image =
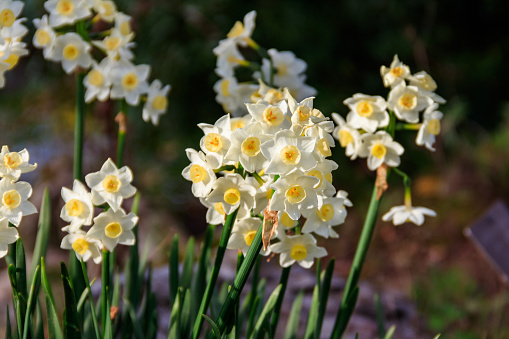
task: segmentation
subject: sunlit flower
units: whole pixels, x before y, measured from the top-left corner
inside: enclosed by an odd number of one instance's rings
[[[81,38],[78,34],[71,32],[59,36],[55,39],[54,46],[51,52],[50,58],[54,61],[61,61],[64,71],[69,74],[70,73],[79,67],[87,69],[92,65],[92,58],[90,54],[91,46]]]
[[[400,84],[392,88],[389,94],[387,105],[389,109],[393,111],[398,119],[412,123],[417,123],[419,120],[419,112],[423,110],[434,102],[429,96],[424,95],[422,91],[420,91],[418,87],[412,86],[406,86],[406,82],[401,82]]]
[[[9,222],[16,226],[20,224],[22,217],[28,215],[37,213],[37,210],[33,204],[27,200],[32,195],[32,188],[30,184],[26,182],[14,182],[4,177],[0,182],[0,217],[7,218]]]
[[[134,245],[136,240],[132,230],[136,225],[138,221],[138,217],[132,212],[126,215],[125,211],[121,208],[116,211],[109,210],[100,214],[94,218],[94,224],[87,234],[91,238],[100,240],[109,251],[113,251],[117,244],[126,245]]]
[[[339,140],[341,147],[346,148],[345,153],[352,160],[357,159],[360,143],[361,145],[360,134],[357,129],[356,129],[346,122],[340,115],[336,113],[332,113],[332,118],[338,125],[334,130],[333,134],[335,139]]]
[[[256,188],[256,193],[254,199],[255,201],[253,209],[253,214],[256,215],[262,212],[268,205],[268,203],[272,195],[272,190],[270,187],[274,180],[272,176],[264,175],[261,180],[265,180],[265,183],[260,183],[253,177],[249,176],[245,179],[246,183]]]
[[[44,8],[50,13],[49,18],[50,25],[53,27],[59,27],[66,24],[71,25],[75,23],[79,20],[86,18],[91,15],[88,1],[80,0],[49,0],[44,3]]]
[[[435,110],[438,108],[438,104],[435,103],[427,108],[424,113],[423,117],[423,121],[417,135],[416,140],[416,144],[420,146],[424,145],[427,149],[431,151],[435,151],[434,145],[436,137],[440,132],[441,128],[441,120],[443,116],[443,113]]]
[[[272,138],[272,137],[264,134],[260,122],[256,122],[250,124],[243,128],[236,129],[231,135],[231,145],[224,159],[236,162],[240,162],[244,169],[250,172],[257,172],[265,168],[269,161],[264,156],[261,151],[260,145]]]
[[[198,152],[194,149],[188,148],[186,152],[188,159],[192,162],[182,172],[182,174],[185,179],[193,182],[192,189],[193,195],[197,197],[205,197],[209,194],[216,179],[216,176],[205,155],[203,152]]]
[[[92,195],[88,192],[86,188],[80,181],[75,179],[73,185],[73,189],[71,190],[65,187],[62,188],[61,195],[65,203],[60,214],[61,218],[65,221],[70,222],[69,228],[71,233],[79,230],[82,225],[88,226],[92,224],[92,221],[94,209],[92,202]]]
[[[411,76],[408,79],[411,85],[415,86],[421,89],[425,94],[433,99],[437,103],[443,104],[447,101],[445,99],[433,92],[437,89],[437,85],[434,79],[428,74],[424,71],[421,71]]]
[[[95,263],[98,264],[102,261],[101,249],[103,245],[100,240],[91,237],[85,232],[80,230],[66,235],[62,240],[61,245],[61,249],[73,250],[76,254],[76,256],[79,260],[88,261],[91,257]]]
[[[103,21],[108,22],[112,22],[115,18],[118,12],[116,6],[114,2],[109,0],[93,0],[93,9],[100,17]]]
[[[303,216],[307,219],[303,226],[302,231],[304,233],[310,233],[312,232],[326,238],[336,238],[340,236],[331,227],[344,223],[347,213],[344,203],[344,199],[335,197],[319,197],[322,201],[321,207],[303,211]]]
[[[4,145],[0,152],[0,176],[14,181],[18,180],[21,174],[24,173],[30,172],[36,169],[37,164],[29,164],[29,152],[25,149],[19,152],[10,152],[8,146]]]
[[[256,11],[249,11],[244,17],[243,22],[237,21],[227,35],[227,39],[232,40],[233,42],[242,46],[246,46],[247,45],[255,27]]]
[[[120,99],[125,98],[127,103],[134,106],[138,105],[140,99],[140,95],[147,93],[149,85],[148,85],[147,80],[150,73],[150,66],[145,64],[139,65],[135,65],[126,60],[119,60],[115,65],[111,71],[112,88],[110,95],[112,99]]]
[[[347,116],[348,123],[353,127],[359,129],[363,129],[368,132],[373,133],[375,132],[377,128],[386,127],[389,123],[390,118],[388,113],[386,110],[387,104],[383,98],[379,96],[370,96],[357,93],[352,97],[345,100],[343,103],[349,107],[351,111]]]
[[[273,105],[271,105],[265,102],[259,102],[255,104],[246,104],[248,111],[256,121],[260,122],[265,133],[270,135],[274,135],[277,132],[284,129],[289,129],[291,126],[291,121],[287,118],[288,110],[288,106],[286,101],[281,101]]]
[[[309,268],[314,264],[314,259],[323,257],[327,255],[327,251],[322,247],[318,247],[316,244],[316,239],[310,234],[304,234],[302,235],[287,236],[281,239],[281,241],[275,244],[270,245],[269,249],[275,253],[280,253],[280,265],[283,267],[288,267],[296,262],[304,268]]]
[[[9,247],[8,245],[16,242],[19,237],[18,230],[14,227],[9,227],[9,223],[7,218],[0,218],[0,258],[3,258],[8,252]]]
[[[212,168],[216,169],[222,166],[225,157],[230,147],[231,143],[230,139],[231,133],[230,115],[228,113],[216,121],[214,125],[202,123],[198,124],[198,127],[201,128],[205,135],[200,139],[200,148],[208,157],[209,162]]]
[[[230,214],[240,206],[248,210],[251,210],[254,204],[254,197],[256,193],[256,189],[252,186],[247,184],[240,174],[235,173],[233,174],[226,174],[226,176],[216,180],[213,185],[213,190],[207,198],[208,203],[221,203],[226,214]]]
[[[254,217],[248,218],[237,220],[233,227],[231,236],[230,237],[227,246],[228,249],[232,249],[241,250],[245,256],[254,239],[258,229],[262,226],[262,222],[259,218]],[[265,250],[262,248],[260,252],[261,255],[266,256],[271,253],[269,249]]]
[[[128,36],[131,41],[134,37],[134,33],[132,32],[131,23],[131,16],[121,12],[117,12],[114,19],[115,21],[115,26],[114,24],[115,29],[118,29],[123,36]]]
[[[417,207],[402,205],[391,208],[382,218],[383,221],[392,221],[395,226],[400,225],[406,222],[411,222],[419,226],[423,224],[425,215],[436,217],[436,213],[432,210],[424,207]]]
[[[148,89],[147,100],[143,108],[142,117],[145,122],[152,121],[153,125],[158,125],[159,120],[160,116],[166,112],[168,104],[168,100],[167,97],[170,90],[170,85],[163,86],[159,80],[154,80]]]
[[[200,202],[208,209],[206,215],[206,220],[208,224],[214,225],[223,224],[225,223],[225,219],[227,215],[221,203],[213,203],[209,202],[204,198],[199,198]],[[239,208],[236,218],[238,220],[242,219],[250,215],[250,211],[244,208]]]
[[[85,181],[92,191],[92,201],[94,205],[101,205],[105,203],[109,204],[113,211],[119,210],[123,200],[132,197],[136,192],[136,188],[131,185],[133,178],[131,170],[126,166],[119,169],[109,157],[108,159],[103,165],[100,171],[89,174],[85,176]]]
[[[105,52],[110,59],[115,60],[121,59],[128,60],[132,60],[134,57],[134,55],[130,49],[134,47],[134,42],[130,42],[130,36],[125,36],[117,29],[113,28],[107,36],[105,36],[103,40],[98,40],[92,41],[92,44],[100,49]]]
[[[393,87],[405,81],[404,80],[410,76],[410,71],[409,67],[401,62],[400,61],[397,55],[395,55],[391,64],[389,68],[385,66],[381,66],[380,72],[383,79],[384,85],[386,87]]]
[[[241,117],[232,117],[230,118],[231,128],[232,131],[236,130],[236,129],[245,127],[247,125],[252,122],[252,116],[248,114]]]
[[[331,196],[335,194],[336,190],[332,184],[332,171],[338,169],[338,164],[331,160],[325,160],[317,163],[317,165],[310,170],[306,172],[306,175],[315,177],[315,178],[319,179],[319,183],[314,187],[317,194],[321,194],[327,196]]]
[[[104,58],[98,65],[94,60],[92,63],[92,67],[91,69],[84,78],[83,83],[86,88],[85,97],[85,101],[88,103],[92,101],[96,98],[102,102],[106,101],[109,97],[111,86],[111,82],[109,74],[109,70],[111,69],[112,65],[111,61],[107,58]]]
[[[20,14],[22,10],[24,5],[22,1],[1,0],[0,3],[0,28],[9,27],[13,25],[17,18]]]
[[[56,38],[56,34],[52,27],[49,24],[47,15],[43,15],[41,19],[34,19],[33,21],[34,25],[37,29],[34,35],[33,39],[33,43],[35,47],[43,49],[43,55],[45,59],[49,59],[53,49],[55,40]]]
[[[400,157],[403,153],[404,149],[398,142],[394,141],[388,133],[384,131],[379,131],[375,134],[366,134],[362,135],[362,144],[359,150],[359,157],[367,157],[368,168],[373,171],[377,169],[381,165],[385,162],[388,166],[397,167],[400,163]]]

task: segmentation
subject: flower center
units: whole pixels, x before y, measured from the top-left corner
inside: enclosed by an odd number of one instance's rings
[[[243,153],[248,156],[251,157],[257,156],[260,152],[260,142],[259,138],[255,137],[248,137],[242,142],[241,147],[242,153]]]
[[[287,228],[291,228],[294,226],[295,222],[294,220],[290,218],[288,214],[286,212],[282,212],[281,217],[281,221],[283,225]]]
[[[293,204],[302,202],[306,196],[306,193],[302,186],[298,185],[294,185],[289,188],[288,189],[285,194],[286,198],[289,202]]]
[[[297,107],[296,111],[298,112],[299,116],[299,121],[305,121],[309,119],[311,112],[311,108],[305,105],[301,105]]]
[[[135,89],[138,85],[138,76],[133,72],[128,72],[128,73],[124,75],[121,82],[122,86],[124,89],[129,91]]]
[[[120,31],[123,36],[127,36],[128,35],[132,32],[131,28],[130,23],[129,21],[125,21],[121,23],[119,27]]]
[[[76,217],[82,214],[83,210],[83,204],[80,200],[76,199],[70,199],[65,205],[65,211],[66,209],[68,215],[72,217]]]
[[[104,39],[105,46],[107,50],[111,51],[116,49],[120,44],[121,40],[119,37],[115,37],[109,36]]]
[[[118,222],[110,222],[105,228],[105,233],[107,237],[112,238],[118,238],[122,233],[122,228],[120,223]]]
[[[318,140],[317,145],[317,151],[325,157],[331,156],[332,154],[331,150],[325,138],[321,138],[323,139]]]
[[[12,10],[11,10],[7,8],[5,9],[3,9],[0,13],[0,24],[5,27],[11,27],[15,21],[15,16]]]
[[[391,68],[390,73],[395,77],[400,77],[402,75],[403,71],[403,69],[402,68],[398,66],[398,67]]]
[[[69,44],[65,46],[63,50],[63,58],[67,59],[68,60],[73,60],[78,56],[79,52],[79,51],[76,45],[72,44]]]
[[[4,155],[3,160],[4,166],[8,167],[6,168],[14,169],[18,167],[22,164],[23,161],[20,155],[16,152],[11,152]]]
[[[74,11],[74,3],[73,5],[72,1],[66,0],[60,0],[57,4],[56,8],[57,12],[61,14],[62,15],[71,15]]]
[[[317,214],[321,221],[322,220],[324,222],[331,220],[334,216],[334,209],[332,205],[330,204],[324,204],[321,209],[317,210]]]
[[[97,87],[102,85],[104,80],[103,74],[98,70],[96,69],[94,69],[90,71],[88,75],[87,80],[90,85],[95,86]]]
[[[433,135],[437,135],[440,133],[441,127],[440,120],[438,119],[431,119],[428,123],[426,128],[428,132],[429,133]]]
[[[43,29],[38,29],[35,34],[35,37],[38,44],[42,46],[46,46],[51,40],[50,34],[45,30]]]
[[[232,119],[231,120],[231,130],[233,131],[239,128],[241,128],[245,127],[246,124],[245,123],[242,119],[234,118]]]
[[[21,197],[19,193],[15,190],[14,189],[7,191],[3,194],[2,201],[5,207],[9,209],[13,209],[19,206],[21,202]]]
[[[423,78],[419,79],[418,84],[420,87],[424,89],[429,91],[433,91],[437,89],[437,85],[433,78],[428,74],[425,74]]]
[[[230,96],[229,86],[230,82],[228,79],[225,79],[220,82],[220,91],[223,96],[228,97]]]
[[[303,260],[306,258],[307,254],[307,250],[305,246],[300,244],[298,245],[294,245],[291,250],[290,253],[291,258],[297,261]]]
[[[359,116],[369,118],[373,113],[373,107],[371,103],[365,100],[364,100],[362,101],[361,101],[357,104],[356,109],[357,113]]]
[[[407,110],[411,110],[415,108],[417,104],[417,96],[411,93],[404,93],[399,99],[399,105],[403,107],[403,108]]]
[[[205,169],[201,166],[197,164],[193,164],[190,169],[190,176],[193,183],[198,183],[206,179],[208,175]]]
[[[340,131],[339,129],[338,135],[341,147],[343,147],[343,148],[349,145],[353,140],[353,138],[350,132],[349,132],[345,129],[341,129]]]
[[[301,158],[301,153],[299,149],[295,146],[291,145],[286,145],[288,146],[283,147],[280,152],[280,156],[283,162],[288,165],[293,165],[298,164]]]
[[[226,215],[226,214],[223,207],[221,203],[215,203],[214,208],[218,213],[222,215]]]
[[[251,246],[252,243],[255,237],[257,232],[255,231],[250,231],[244,235],[244,239],[247,246]]]
[[[244,26],[242,22],[238,21],[234,24],[234,25],[230,31],[227,35],[228,38],[234,38],[240,35],[244,30]]]
[[[152,105],[158,111],[162,111],[166,110],[167,104],[168,102],[166,97],[162,95],[158,95],[154,97]]]
[[[271,126],[276,126],[280,125],[283,121],[284,119],[284,115],[282,111],[279,107],[275,106],[269,106],[264,110],[263,114],[263,118],[266,123]]]
[[[384,157],[387,151],[385,146],[383,144],[379,143],[373,146],[371,150],[371,154],[375,157],[381,159]]]
[[[100,7],[100,13],[101,11],[104,16],[111,16],[116,13],[116,8],[115,4],[111,1],[102,1]]]
[[[311,176],[319,179],[319,183],[314,188],[322,186],[321,185],[323,180],[323,176],[321,172],[317,170],[312,170],[307,173],[308,176]]]
[[[223,143],[219,134],[215,133],[210,133],[205,136],[204,143],[204,145],[207,150],[211,152],[218,152],[222,149],[223,145]]]
[[[115,193],[119,191],[121,184],[120,180],[114,175],[108,175],[103,179],[102,184],[103,188],[109,193]]]
[[[79,238],[74,241],[72,245],[73,250],[79,255],[82,256],[86,253],[89,247],[89,243],[85,240],[81,238]]]
[[[241,197],[240,194],[239,190],[235,189],[236,188],[232,188],[227,190],[226,191],[224,194],[224,201],[229,204],[231,205],[235,205],[239,202]]]

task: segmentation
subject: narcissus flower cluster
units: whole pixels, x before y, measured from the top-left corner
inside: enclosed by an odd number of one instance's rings
[[[161,115],[166,112],[168,103],[167,95],[170,89],[169,85],[164,86],[158,79],[149,84],[150,66],[145,64],[137,65],[132,62],[134,55],[131,49],[135,46],[134,37],[130,23],[131,17],[117,10],[115,3],[109,0],[96,0],[92,1],[78,0],[48,0],[43,4],[48,13],[41,18],[34,20],[34,24],[37,29],[34,35],[33,42],[34,46],[43,50],[43,54],[46,59],[61,63],[64,70],[68,74],[77,71],[88,71],[83,83],[86,88],[85,101],[125,100],[129,105],[138,106],[141,101],[145,102],[142,115],[143,119],[157,125]],[[102,21],[109,28],[105,31],[88,33],[84,27],[77,29],[84,19],[86,24]],[[103,59],[96,61],[92,55],[93,46],[101,51],[93,55],[104,55]],[[97,40],[91,37],[102,37]]]
[[[306,79],[305,71],[308,65],[302,60],[297,58],[292,51],[278,51],[274,49],[264,50],[251,38],[255,27],[256,11],[251,11],[245,15],[243,22],[237,21],[227,35],[226,39],[221,40],[218,45],[213,51],[217,58],[216,68],[215,72],[220,78],[214,86],[217,102],[222,105],[224,110],[235,116],[246,115],[245,103],[251,102],[255,103],[262,97],[271,103],[276,103],[283,99],[281,92],[277,93],[276,89],[270,89],[270,93],[263,93],[257,82],[259,81],[277,88],[287,88],[294,98],[300,100],[316,94],[316,90],[305,83]],[[240,81],[237,72],[242,67],[251,69],[252,78]],[[247,49],[252,49],[257,52],[262,60],[247,60],[243,53]],[[262,64],[256,71],[257,64]],[[269,95],[274,97],[269,99]]]
[[[262,221],[262,211],[277,214],[278,226],[273,235],[271,243],[261,254],[280,253],[280,263],[284,268],[296,262],[307,269],[313,264],[314,259],[327,255],[326,249],[318,246],[313,233],[326,238],[339,236],[333,228],[343,223],[347,214],[345,206],[352,206],[345,191],[337,192],[332,183],[332,171],[338,168],[337,164],[328,158],[335,141],[331,135],[335,125],[313,106],[313,97],[298,101],[285,88],[281,100],[274,102],[261,99],[254,103],[247,103],[246,108],[249,114],[241,118],[231,118],[229,114],[222,116],[213,124],[198,124],[204,134],[200,142],[200,150],[187,149],[186,153],[191,163],[182,172],[184,178],[192,182],[192,192],[208,208],[207,222],[213,224],[224,224],[226,215],[238,211],[228,248],[247,252]]]
[[[27,19],[20,17],[24,4],[22,1],[2,0],[0,3],[0,88],[5,87],[5,72],[11,70],[17,65],[19,58],[28,54],[28,50],[26,47],[26,43],[22,42],[22,38],[28,33],[28,30],[24,23]]]
[[[2,146],[0,153],[0,236],[0,258],[7,254],[8,245],[15,242],[19,236],[16,228],[21,222],[23,216],[37,213],[37,210],[33,204],[27,200],[32,196],[32,187],[28,182],[18,181],[22,173],[26,173],[35,170],[38,164],[29,164],[29,152],[25,149],[19,152],[11,152],[7,146]],[[8,227],[10,224],[16,227]]]
[[[91,258],[97,263],[102,261],[101,249],[112,251],[118,244],[127,245],[134,245],[135,237],[132,230],[138,222],[138,217],[132,212],[126,213],[122,206],[123,200],[132,197],[136,192],[136,188],[131,185],[133,178],[131,170],[126,166],[119,169],[109,158],[98,172],[91,173],[85,176],[85,181],[91,192],[78,180],[74,180],[72,190],[65,187],[62,188],[61,194],[65,203],[61,211],[61,218],[70,224],[62,229],[69,233],[62,239],[61,247],[65,249],[73,249],[79,259],[86,261]],[[103,208],[103,212],[94,217],[95,207]],[[87,231],[83,230],[83,226],[90,227]]]
[[[357,93],[343,102],[350,110],[345,119],[335,112],[331,115],[338,125],[335,129],[333,135],[346,150],[346,155],[353,160],[359,157],[367,159],[367,165],[370,170],[375,171],[383,165],[388,167],[397,168],[400,164],[400,157],[404,152],[403,146],[394,139],[395,130],[418,130],[415,144],[426,147],[430,152],[435,150],[433,146],[437,136],[440,132],[441,121],[443,114],[437,110],[439,105],[445,103],[444,99],[435,93],[437,85],[431,76],[423,71],[411,75],[409,67],[400,61],[396,54],[389,68],[382,65],[380,72],[385,87],[391,87],[387,100],[380,96],[374,96]],[[410,198],[406,198],[405,205],[396,207],[384,216],[384,220],[392,220],[396,226],[406,221],[411,221],[419,225],[423,222],[423,215],[434,215],[433,211],[423,208],[415,208],[411,206]]]

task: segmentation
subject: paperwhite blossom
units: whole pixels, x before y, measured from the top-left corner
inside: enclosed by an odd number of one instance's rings
[[[309,268],[313,265],[314,259],[323,257],[327,255],[327,251],[322,247],[318,247],[316,244],[316,240],[311,234],[299,235],[289,236],[282,238],[280,242],[270,245],[270,250],[275,253],[280,253],[280,265],[283,267],[288,267],[296,262],[304,268]]]
[[[109,251],[113,251],[117,244],[127,245],[130,246],[135,244],[135,237],[132,230],[136,225],[138,221],[138,217],[132,212],[126,215],[125,211],[121,208],[115,211],[111,209],[98,215],[98,216],[94,218],[94,224],[87,234],[91,238],[100,240]]]
[[[379,131],[375,134],[365,134],[361,136],[362,144],[359,150],[359,157],[367,157],[368,168],[374,172],[378,167],[384,163],[392,167],[397,167],[400,163],[400,155],[404,153],[404,148],[397,142],[393,140],[391,136],[386,131]]]
[[[411,222],[419,226],[423,224],[425,215],[432,216],[436,216],[436,214],[433,210],[423,207],[411,207],[413,206],[400,205],[400,206],[391,207],[390,211],[383,215],[382,220],[384,221],[388,221],[392,220],[393,224],[396,226],[400,225],[406,222]]]
[[[400,84],[405,82],[403,81],[408,78],[410,74],[410,70],[409,67],[402,63],[399,59],[397,55],[395,55],[391,64],[389,68],[385,66],[381,66],[380,72],[383,79],[384,85],[386,87],[394,87]]]
[[[14,182],[4,177],[0,182],[0,218],[7,218],[9,222],[16,226],[20,224],[22,217],[31,214],[37,213],[37,210],[33,204],[27,200],[32,195],[32,188],[30,184],[26,182]]]
[[[8,245],[16,242],[19,237],[18,230],[14,227],[9,227],[9,223],[7,218],[0,218],[0,258],[3,258],[8,252],[9,247]]]
[[[351,160],[355,160],[357,158],[359,149],[361,142],[361,136],[357,129],[356,129],[347,123],[345,121],[340,115],[336,113],[332,113],[332,117],[334,121],[338,124],[333,133],[334,137],[340,142],[341,147],[346,148],[345,152],[347,156],[349,156]]]
[[[192,162],[182,172],[182,174],[185,179],[193,182],[192,188],[192,192],[194,196],[202,198],[207,196],[210,192],[216,179],[216,176],[206,157],[203,152],[198,152],[194,149],[188,148],[186,152],[188,159]]]
[[[167,85],[163,87],[159,80],[154,80],[148,89],[148,93],[147,100],[143,108],[142,117],[145,122],[152,121],[153,124],[157,126],[161,115],[165,113],[167,109],[168,103],[167,97],[171,87]]]
[[[251,210],[254,204],[254,197],[256,193],[256,189],[252,186],[247,184],[240,174],[234,173],[236,174],[226,174],[225,177],[219,178],[213,183],[213,190],[207,198],[206,198],[209,203],[221,203],[226,214],[230,214],[239,207]]]
[[[440,133],[441,127],[441,120],[443,116],[443,113],[435,110],[439,107],[436,103],[426,109],[423,115],[423,121],[417,135],[416,140],[416,144],[420,146],[424,145],[427,149],[431,151],[435,151],[434,145],[436,137]]]
[[[72,250],[76,253],[76,257],[80,260],[83,259],[86,263],[91,257],[95,263],[98,264],[102,261],[101,249],[103,245],[100,240],[91,237],[85,232],[80,230],[66,235],[62,240],[61,245],[62,249]]]
[[[386,110],[387,104],[383,98],[379,96],[370,96],[357,93],[352,97],[344,100],[344,104],[348,106],[351,110],[347,117],[347,122],[353,127],[359,129],[363,129],[368,132],[373,133],[379,128],[386,127],[389,123],[390,120],[388,112]]]
[[[37,165],[36,163],[32,164],[29,163],[29,152],[25,149],[19,152],[10,152],[8,146],[4,145],[0,152],[0,177],[8,178],[13,181],[17,181],[22,173],[30,172],[36,169]]]
[[[65,204],[62,208],[60,216],[64,221],[70,222],[69,228],[70,232],[75,232],[79,230],[82,225],[88,226],[92,224],[92,220],[94,211],[94,207],[92,203],[92,194],[88,192],[85,186],[80,181],[75,179],[73,185],[73,190],[63,187],[61,191],[61,196],[65,203]]]

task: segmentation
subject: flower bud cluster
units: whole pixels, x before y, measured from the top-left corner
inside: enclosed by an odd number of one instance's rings
[[[0,153],[0,236],[0,258],[6,256],[8,249],[7,245],[15,242],[19,236],[16,228],[20,223],[23,216],[37,213],[37,209],[28,199],[32,194],[32,187],[28,182],[18,181],[21,174],[35,170],[38,164],[29,164],[29,152],[25,149],[19,152],[11,152],[7,146],[2,146]],[[15,226],[15,227],[9,227],[9,223]]]
[[[163,86],[158,79],[149,84],[150,65],[137,65],[132,62],[134,55],[131,49],[136,45],[133,41],[134,37],[131,27],[131,17],[117,10],[115,3],[109,0],[48,0],[43,4],[48,13],[33,22],[37,29],[33,39],[34,46],[43,50],[44,58],[56,62],[61,62],[63,68],[66,73],[83,70],[88,72],[84,79],[84,84],[86,88],[85,101],[90,103],[94,100],[103,101],[110,99],[116,99],[125,100],[129,105],[137,106],[141,101],[145,101],[142,117],[146,121],[151,121],[154,125],[158,124],[160,116],[166,112],[168,103],[167,96],[170,89],[169,85]],[[104,31],[88,33],[86,27],[98,22],[109,27]],[[105,56],[100,60],[95,60],[92,55],[92,47],[99,49],[98,55]],[[76,25],[76,31],[69,31],[70,26]]]
[[[316,94],[316,90],[305,83],[306,79],[305,71],[308,65],[302,60],[297,58],[292,51],[278,51],[272,48],[265,52],[252,38],[255,25],[256,11],[250,11],[244,18],[243,22],[237,21],[227,35],[227,38],[220,41],[218,46],[213,51],[217,57],[216,74],[221,78],[214,86],[217,102],[222,105],[225,112],[230,112],[234,117],[246,114],[245,102],[251,102],[256,103],[263,95],[258,91],[259,87],[256,81],[261,81],[271,84],[276,87],[288,89],[292,96],[299,100]],[[261,69],[255,70],[252,74],[252,79],[242,82],[237,78],[236,70],[240,67],[245,67],[254,70],[259,63],[246,60],[242,52],[248,48],[254,49],[261,57]],[[280,95],[272,104],[283,99]]]
[[[2,0],[0,2],[0,88],[5,87],[5,78],[4,73],[9,70],[13,69],[17,65],[19,58],[28,54],[29,53],[26,47],[26,43],[21,41],[24,36],[28,33],[28,30],[23,23],[26,21],[26,18],[19,18],[24,5],[22,1]]]
[[[63,239],[61,245],[63,249],[73,249],[79,259],[86,261],[92,257],[96,264],[102,261],[101,249],[113,251],[117,244],[128,245],[134,245],[135,237],[132,230],[138,222],[138,217],[131,211],[128,215],[121,206],[124,199],[132,197],[136,192],[136,188],[131,185],[133,178],[131,170],[126,166],[119,169],[109,158],[98,172],[91,173],[85,176],[85,182],[91,190],[90,193],[82,182],[74,180],[72,191],[64,186],[60,192],[65,203],[61,211],[61,218],[70,224],[61,229],[69,233]],[[105,210],[94,218],[94,206],[100,207]],[[85,233],[83,226],[91,226]]]
[[[261,213],[267,209],[277,215],[278,225],[273,235],[272,244],[262,251],[263,256],[272,253],[281,253],[280,263],[284,268],[296,262],[307,269],[313,264],[314,258],[326,256],[325,249],[317,246],[313,233],[326,238],[339,236],[333,228],[343,223],[347,214],[345,206],[352,206],[345,191],[337,192],[332,183],[332,171],[338,168],[337,163],[329,159],[334,142],[332,135],[334,124],[314,107],[312,96],[299,102],[285,89],[282,100],[272,103],[262,99],[255,103],[246,104],[249,115],[241,118],[231,118],[228,113],[213,124],[198,124],[205,134],[200,141],[200,151],[186,149],[191,164],[182,171],[184,178],[192,182],[192,192],[208,208],[207,222],[211,224],[224,224],[226,215],[238,210],[228,248],[241,250],[246,253],[261,223]]]

